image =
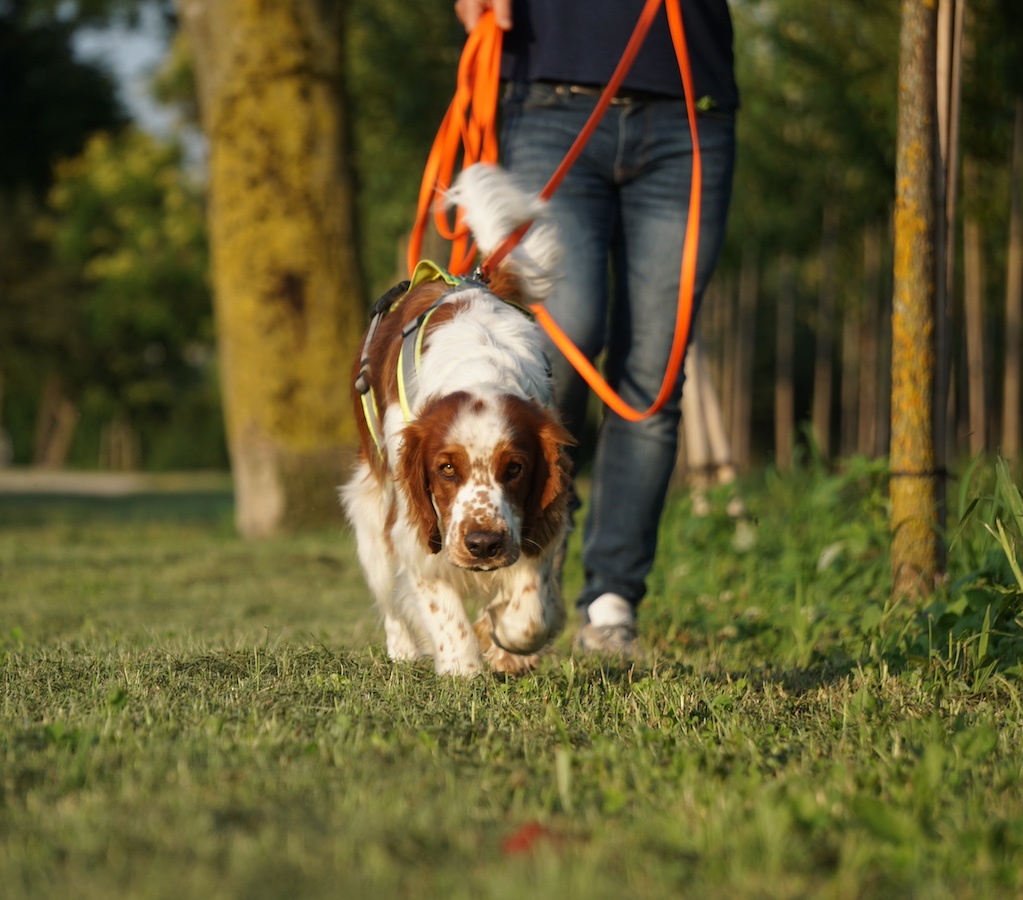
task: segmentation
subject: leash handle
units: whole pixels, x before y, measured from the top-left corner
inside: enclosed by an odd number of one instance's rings
[[[452,242],[449,272],[463,275],[470,267],[476,255],[475,244],[469,242],[469,233],[462,221],[461,211],[456,211],[454,225],[449,224],[447,213],[437,200],[449,189],[461,149],[461,169],[478,162],[496,163],[498,158],[496,114],[500,81],[500,68],[503,32],[497,25],[492,10],[487,10],[469,35],[460,57],[455,93],[433,143],[426,165],[418,199],[416,217],[410,237],[407,258],[408,272],[413,273],[420,259],[425,230],[432,211],[435,226],[442,237]]]

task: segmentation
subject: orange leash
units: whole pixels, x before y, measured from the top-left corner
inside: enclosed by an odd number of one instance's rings
[[[613,99],[632,64],[660,6],[664,2],[684,90],[693,148],[689,209],[680,276],[679,299],[674,338],[663,382],[650,408],[640,412],[622,400],[540,303],[530,308],[557,347],[607,406],[627,421],[641,421],[655,414],[670,397],[683,363],[691,324],[699,234],[702,174],[693,83],[679,0],[647,0],[621,59],[584,128],[539,196],[548,201],[577,159]],[[420,193],[416,220],[409,246],[409,271],[417,264],[429,209],[436,197],[450,186],[460,142],[464,168],[476,162],[497,162],[497,147],[495,125],[502,31],[496,25],[492,12],[487,12],[469,36],[460,63],[456,93],[430,153]],[[453,241],[449,271],[458,275],[468,271],[476,252],[457,213],[454,228],[449,227],[445,212],[435,209],[435,223],[442,236]],[[480,266],[484,276],[495,269],[527,232],[530,222],[513,232]]]
[[[451,259],[448,269],[452,274],[462,274],[470,269],[476,253],[474,244],[470,244],[468,230],[462,223],[460,211],[456,213],[454,226],[449,225],[447,213],[436,200],[448,191],[461,148],[461,169],[478,162],[496,163],[498,158],[496,127],[496,113],[500,80],[500,64],[503,32],[497,25],[492,12],[488,11],[469,35],[460,58],[455,95],[440,126],[428,158],[418,200],[417,213],[408,248],[407,264],[410,276],[420,260],[426,225],[432,211],[435,226],[442,237],[452,242]]]

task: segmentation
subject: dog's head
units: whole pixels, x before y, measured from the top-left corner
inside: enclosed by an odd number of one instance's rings
[[[513,564],[521,554],[535,557],[549,550],[566,525],[569,467],[565,449],[573,440],[548,409],[510,394],[474,394],[462,391],[433,399],[405,430],[396,473],[399,487],[407,503],[408,517],[431,552],[444,554],[453,565],[471,570],[492,570]]]

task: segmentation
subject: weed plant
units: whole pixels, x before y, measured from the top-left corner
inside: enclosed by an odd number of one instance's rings
[[[1023,843],[1020,530],[1023,504],[1004,464],[970,466],[953,496],[947,575],[924,607],[889,599],[887,487],[883,464],[853,459],[838,474],[812,463],[785,477],[769,470],[741,488],[748,515],[730,519],[723,494],[698,518],[684,493],[673,497],[663,523],[662,551],[639,622],[645,653],[634,664],[575,657],[566,634],[535,674],[518,679],[436,677],[429,664],[391,664],[357,567],[350,535],[340,532],[245,543],[230,528],[230,495],[212,491],[94,501],[0,496],[0,895],[6,898],[321,897],[1010,897],[1023,892]],[[579,583],[577,535],[566,574],[569,594]]]

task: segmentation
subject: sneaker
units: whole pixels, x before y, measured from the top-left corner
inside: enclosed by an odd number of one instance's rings
[[[631,604],[619,595],[609,593],[602,595],[592,602],[583,614],[585,621],[574,639],[573,646],[577,652],[597,654],[616,654],[625,657],[632,657],[638,654],[638,636],[635,621],[635,611]]]

